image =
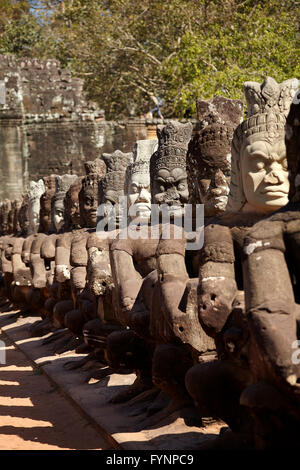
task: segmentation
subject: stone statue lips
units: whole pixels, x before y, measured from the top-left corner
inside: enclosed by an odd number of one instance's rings
[[[138,202],[133,205],[137,210],[142,211],[151,211],[151,204],[149,204],[142,202]]]
[[[92,219],[96,220],[97,218],[97,211],[95,210],[89,212],[89,217]]]
[[[267,187],[264,188],[264,189],[260,191],[262,194],[266,194],[270,196],[271,197],[279,197],[286,196],[288,193],[285,188],[281,187],[271,186]]]

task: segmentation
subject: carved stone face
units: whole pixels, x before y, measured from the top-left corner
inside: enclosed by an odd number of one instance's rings
[[[206,175],[205,174],[206,178],[199,178],[198,183],[199,191],[201,203],[205,204],[205,212],[207,216],[213,215],[217,212],[221,212],[225,211],[228,199],[229,190],[230,176],[229,171],[224,173],[221,169],[211,169],[211,173]]]
[[[35,198],[34,200],[30,201],[29,209],[30,227],[32,233],[36,233],[38,230],[40,218],[40,198]]]
[[[178,216],[182,214],[184,209],[184,204],[188,202],[189,195],[186,171],[182,167],[172,169],[162,168],[158,170],[154,178],[153,197],[153,204],[167,204],[169,213]]]
[[[97,218],[98,196],[98,192],[96,195],[96,192],[91,189],[89,189],[84,191],[82,198],[83,198],[82,213],[84,221],[86,227],[95,227],[97,222]]]
[[[46,194],[41,197],[40,204],[40,227],[42,226],[43,227],[43,231],[47,232],[49,229],[50,225],[51,205],[51,199],[47,198]]]
[[[60,199],[60,200],[55,201],[53,207],[53,221],[55,228],[57,232],[61,230],[64,222],[64,207],[63,200]]]
[[[80,224],[80,215],[78,197],[77,199],[73,198],[72,199],[70,202],[70,216],[71,222],[73,226],[76,226]]]
[[[18,216],[18,219],[21,227],[22,233],[23,234],[27,234],[29,227],[30,222],[29,219],[29,215],[28,200],[27,196],[24,196],[21,208],[20,209]]]
[[[67,231],[71,229],[76,229],[80,227],[81,221],[80,214],[79,195],[82,185],[82,178],[80,177],[75,180],[75,181],[70,187],[65,196],[64,201],[64,229]]]
[[[244,192],[248,204],[256,210],[264,212],[274,211],[287,204],[288,200],[289,185],[286,155],[286,150],[283,138],[278,139],[270,143],[259,136],[248,138],[241,154],[241,170]]]
[[[117,191],[110,189],[109,189],[104,192],[103,205],[104,213],[104,217],[107,217],[112,218],[115,220],[116,226],[119,226],[123,213],[122,207],[119,201],[119,197],[125,196],[123,191]]]
[[[45,191],[42,195],[40,199],[40,219],[39,232],[43,233],[47,233],[49,231],[51,222],[51,202],[53,197],[55,193],[55,175],[51,175],[43,178],[45,185]]]
[[[142,173],[134,173],[131,177],[129,188],[128,199],[128,215],[132,220],[136,218],[140,220],[149,220],[151,215],[151,204],[150,181],[150,174]]]
[[[39,227],[40,219],[40,203],[41,197],[45,191],[45,186],[44,182],[41,178],[38,182],[30,181],[29,189],[28,194],[29,201],[28,202],[28,209],[30,225],[29,226],[29,234],[37,233]]]

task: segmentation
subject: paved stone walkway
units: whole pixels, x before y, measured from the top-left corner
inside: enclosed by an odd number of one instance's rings
[[[0,365],[0,450],[44,450],[83,449],[95,450],[110,449],[109,445],[97,431],[52,385],[40,369],[33,369],[30,363],[21,351],[17,349],[11,344],[7,344],[7,337],[0,336],[1,340],[6,342],[6,365]]]

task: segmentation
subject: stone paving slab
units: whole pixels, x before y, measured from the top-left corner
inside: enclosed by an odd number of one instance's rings
[[[189,426],[184,419],[175,413],[161,421],[154,426],[147,428],[146,406],[142,401],[132,400],[124,404],[110,404],[108,400],[120,390],[133,383],[135,374],[126,375],[114,374],[95,383],[85,384],[84,380],[87,372],[81,370],[69,371],[63,368],[64,363],[71,360],[77,360],[81,357],[73,351],[60,355],[53,355],[50,345],[42,345],[42,339],[29,337],[28,327],[39,319],[35,317],[16,318],[10,313],[0,313],[0,328],[28,358],[36,364],[60,390],[87,417],[92,421],[111,444],[117,448],[129,450],[189,450],[198,449],[209,440],[214,439],[219,433],[220,428],[224,426],[224,423],[213,423],[203,427]]]

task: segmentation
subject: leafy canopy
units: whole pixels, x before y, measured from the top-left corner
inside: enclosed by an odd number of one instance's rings
[[[145,0],[138,2],[131,0],[47,0],[18,1],[0,0],[0,53],[10,53],[19,57],[23,56],[43,58],[55,57],[84,79],[87,95],[105,109],[108,119],[143,113],[153,106],[148,97],[152,92],[165,100],[163,111],[164,116],[182,117],[188,108],[194,113],[196,97],[211,98],[217,94],[242,99],[242,83],[247,80],[262,81],[265,76],[270,75],[278,81],[300,75],[298,56],[299,44],[298,1],[262,0],[167,0]]]

